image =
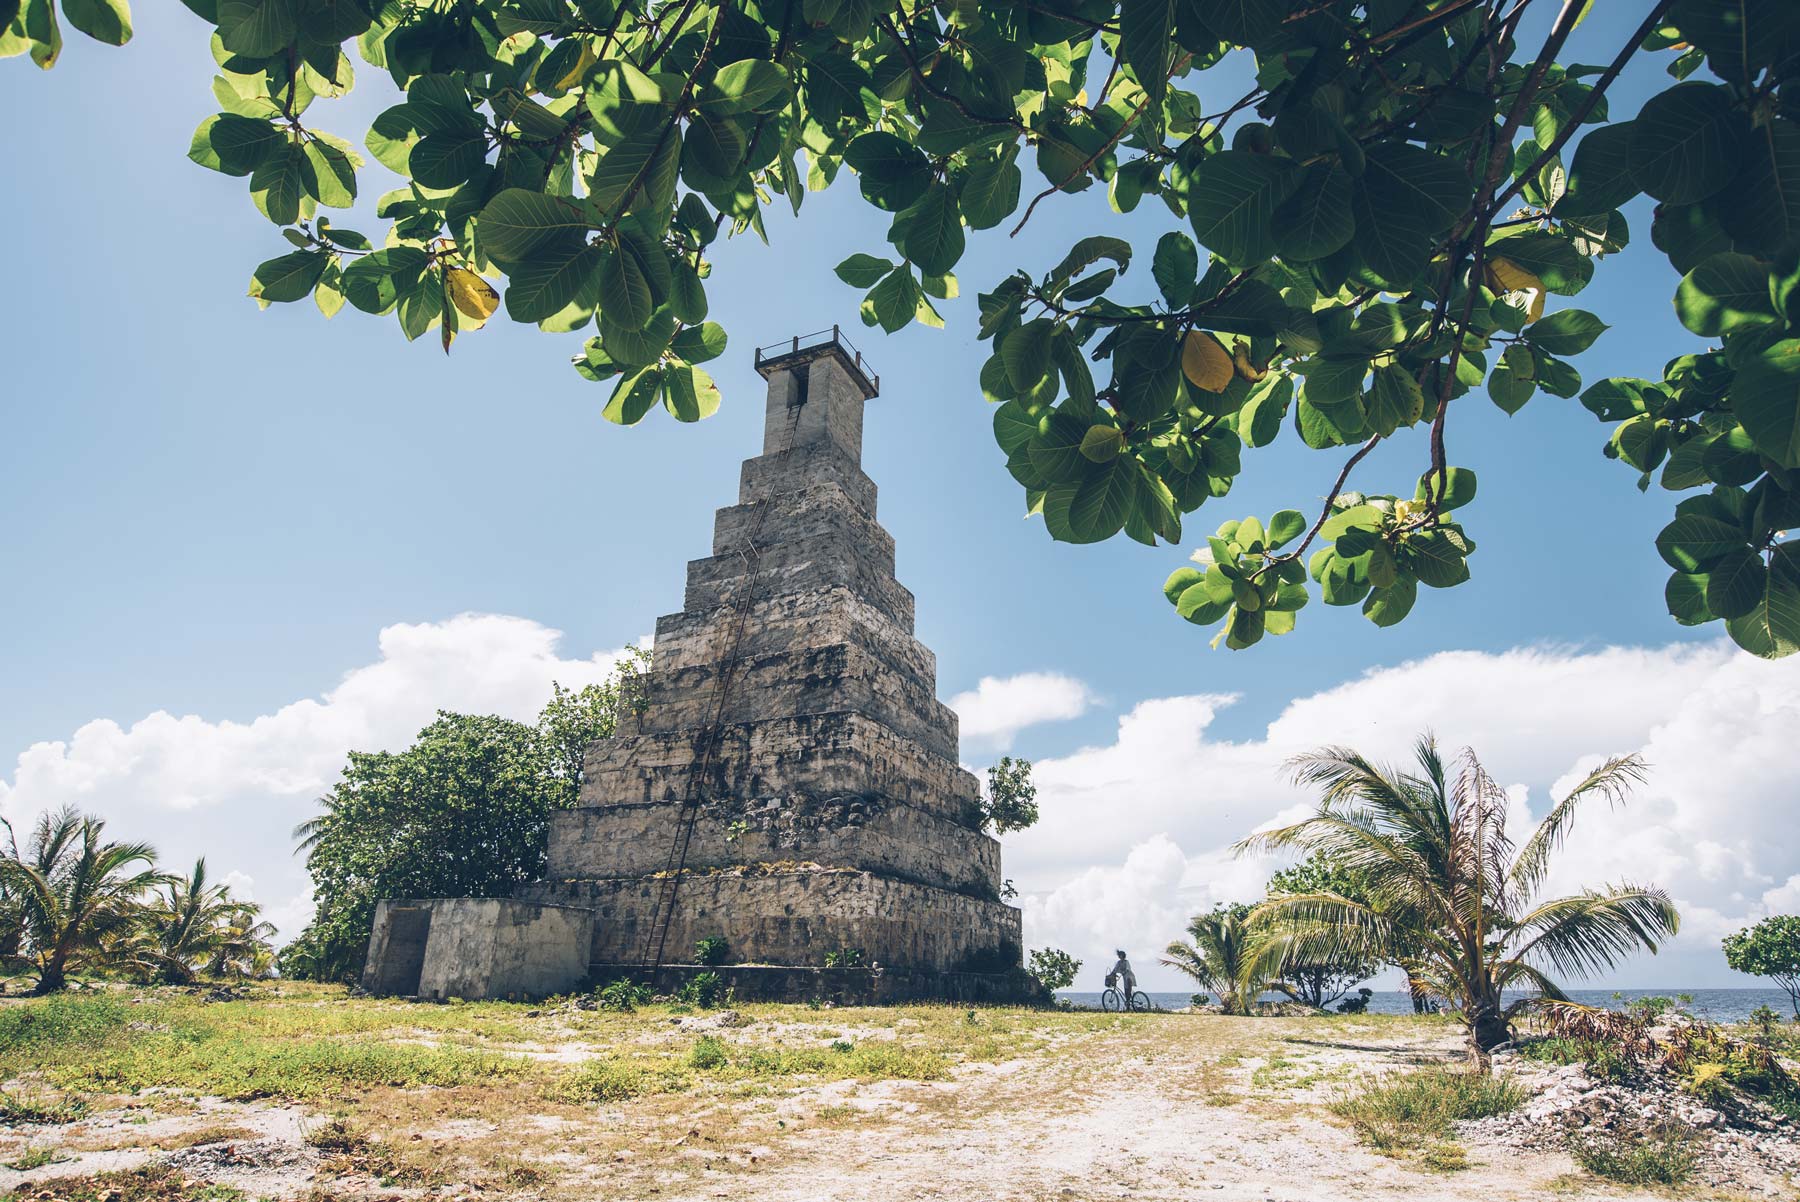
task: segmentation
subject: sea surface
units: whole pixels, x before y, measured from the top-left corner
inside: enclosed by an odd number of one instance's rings
[[[1650,997],[1676,998],[1686,1011],[1698,1018],[1725,1023],[1743,1022],[1758,1005],[1768,1005],[1786,1020],[1792,1016],[1792,1009],[1786,994],[1778,989],[1738,988],[1712,989],[1670,989],[1592,990],[1569,990],[1568,997],[1584,1005],[1624,1010],[1633,1000]],[[1410,995],[1403,991],[1375,991],[1370,1000],[1369,1013],[1409,1014],[1413,1011]],[[1191,1004],[1192,993],[1146,991],[1156,1006],[1163,1009],[1178,1009]],[[1101,995],[1097,992],[1059,991],[1057,997],[1066,999],[1079,1008],[1099,1008]],[[1263,1001],[1287,1001],[1282,994],[1264,994]]]

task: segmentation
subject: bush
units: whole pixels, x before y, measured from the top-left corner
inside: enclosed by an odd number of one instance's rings
[[[635,1011],[637,1006],[647,1003],[653,995],[648,987],[625,978],[621,978],[607,983],[596,991],[596,1001],[601,1010],[629,1013]]]
[[[696,943],[694,953],[695,963],[706,966],[718,966],[726,963],[730,953],[728,941],[722,935],[713,935],[701,939]]]
[[[1031,950],[1027,971],[1049,990],[1054,991],[1068,988],[1073,984],[1082,963],[1063,950],[1052,948]]]
[[[566,1075],[555,1092],[566,1100],[578,1102],[610,1102],[627,1100],[655,1090],[657,1083],[639,1066],[611,1059],[598,1059],[586,1062]]]
[[[701,1008],[710,1008],[716,1006],[725,993],[724,980],[717,974],[709,971],[696,974],[684,983],[674,995],[678,1002]]]
[[[1588,1172],[1614,1182],[1635,1185],[1679,1185],[1690,1175],[1697,1161],[1690,1133],[1673,1123],[1648,1130],[1572,1139],[1569,1145],[1571,1155]]]
[[[1474,1074],[1447,1068],[1434,1068],[1380,1080],[1366,1087],[1359,1096],[1333,1104],[1332,1111],[1346,1118],[1362,1141],[1388,1155],[1416,1149],[1450,1137],[1453,1122],[1508,1113],[1525,1101],[1526,1090],[1509,1077]]]
[[[862,948],[845,948],[835,951],[827,952],[825,958],[825,968],[854,968],[863,966],[864,952]]]
[[[700,1071],[711,1071],[725,1067],[729,1060],[726,1044],[718,1036],[704,1035],[698,1038],[687,1059],[689,1066]]]

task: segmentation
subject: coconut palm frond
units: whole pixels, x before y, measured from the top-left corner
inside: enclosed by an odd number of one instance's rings
[[[1623,886],[1604,893],[1591,892],[1543,903],[1521,919],[1514,937],[1519,941],[1513,952],[1513,958],[1542,960],[1558,973],[1581,976],[1609,968],[1628,955],[1641,950],[1656,952],[1659,941],[1679,931],[1679,916],[1670,897],[1661,889]]]
[[[1598,797],[1606,800],[1610,808],[1616,808],[1627,801],[1633,789],[1647,779],[1647,764],[1636,754],[1609,758],[1591,772],[1557,803],[1539,824],[1517,857],[1510,872],[1511,882],[1522,895],[1530,896],[1540,887],[1546,874],[1551,854],[1562,846],[1579,806],[1589,798]]]

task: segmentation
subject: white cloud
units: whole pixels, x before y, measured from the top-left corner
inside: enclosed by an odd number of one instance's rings
[[[1053,672],[1030,672],[1003,678],[983,676],[975,690],[958,693],[947,704],[958,713],[962,738],[1001,751],[1008,750],[1019,731],[1031,725],[1080,717],[1095,701],[1084,682]]]
[[[548,698],[553,680],[575,688],[605,678],[622,650],[569,660],[558,655],[560,632],[517,617],[465,614],[442,622],[393,625],[380,630],[376,660],[353,670],[320,697],[302,699],[245,723],[157,711],[126,726],[106,717],[86,723],[64,741],[37,743],[19,754],[10,780],[0,778],[0,812],[15,823],[22,837],[37,814],[69,802],[107,818],[114,836],[155,842],[165,864],[181,869],[204,854],[213,873],[255,891],[285,935],[294,934],[311,909],[303,866],[292,854],[291,828],[315,812],[315,801],[337,777],[347,751],[403,748],[440,708],[532,719]]]
[[[1639,957],[1612,983],[1656,986],[1750,983],[1724,970],[1719,936],[1772,910],[1792,911],[1800,900],[1800,824],[1794,819],[1800,764],[1787,749],[1800,722],[1800,661],[1763,662],[1719,644],[1589,650],[1538,646],[1500,653],[1448,652],[1390,667],[1286,704],[1259,739],[1231,742],[1208,735],[1215,716],[1236,697],[1205,695],[1145,700],[1120,718],[1114,742],[1034,761],[1042,818],[1035,828],[1006,838],[1006,872],[1024,892],[1028,946],[1060,946],[1090,963],[1082,985],[1105,968],[1094,963],[1123,938],[1153,950],[1179,934],[1186,915],[1220,900],[1256,898],[1272,864],[1234,860],[1229,845],[1257,826],[1303,812],[1309,799],[1286,780],[1282,764],[1294,754],[1330,743],[1348,744],[1384,760],[1405,758],[1417,733],[1432,728],[1448,750],[1474,745],[1492,774],[1508,785],[1516,814],[1538,814],[1601,756],[1636,751],[1651,763],[1650,781],[1621,812],[1597,803],[1580,818],[1547,887],[1564,891],[1619,880],[1657,883],[1672,892],[1685,916],[1684,932],[1658,958]],[[1183,865],[1172,919],[1170,890],[1146,892],[1178,860]],[[1181,988],[1184,981],[1167,970],[1140,972],[1153,987]]]

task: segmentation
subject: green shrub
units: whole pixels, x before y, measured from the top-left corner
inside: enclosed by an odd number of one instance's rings
[[[1571,1139],[1569,1149],[1575,1160],[1590,1173],[1614,1182],[1635,1185],[1680,1185],[1690,1175],[1697,1161],[1691,1134],[1673,1123],[1648,1130]]]
[[[834,951],[827,951],[825,958],[825,967],[830,968],[854,968],[861,967],[864,961],[864,951],[860,948],[845,948]]]
[[[613,1102],[627,1100],[659,1090],[665,1083],[655,1078],[640,1066],[612,1059],[595,1059],[583,1063],[564,1075],[555,1092],[563,1099],[576,1102]]]
[[[703,1071],[712,1071],[723,1068],[728,1064],[729,1060],[726,1043],[717,1036],[703,1035],[697,1039],[687,1058],[687,1062],[691,1068]]]
[[[59,994],[40,1000],[0,1007],[0,1063],[16,1064],[24,1061],[53,1057],[59,1048],[90,1047],[110,1041],[124,1033],[133,1014],[130,1005],[111,995],[88,996]]]
[[[652,991],[646,986],[624,977],[601,986],[596,992],[596,1002],[601,1010],[628,1013],[634,1012],[637,1006],[647,1003],[652,996]]]
[[[697,974],[686,981],[674,995],[678,1002],[701,1008],[710,1008],[718,1004],[726,992],[723,979],[716,973],[708,971]]]
[[[713,935],[701,939],[696,943],[694,953],[695,963],[707,966],[718,966],[727,962],[730,952],[728,941],[722,935]]]
[[[1513,1110],[1523,1102],[1528,1092],[1509,1077],[1470,1073],[1447,1068],[1432,1068],[1375,1081],[1356,1097],[1333,1104],[1332,1111],[1347,1119],[1361,1140],[1382,1153],[1393,1154],[1413,1150],[1450,1137],[1455,1121],[1493,1116]]]

